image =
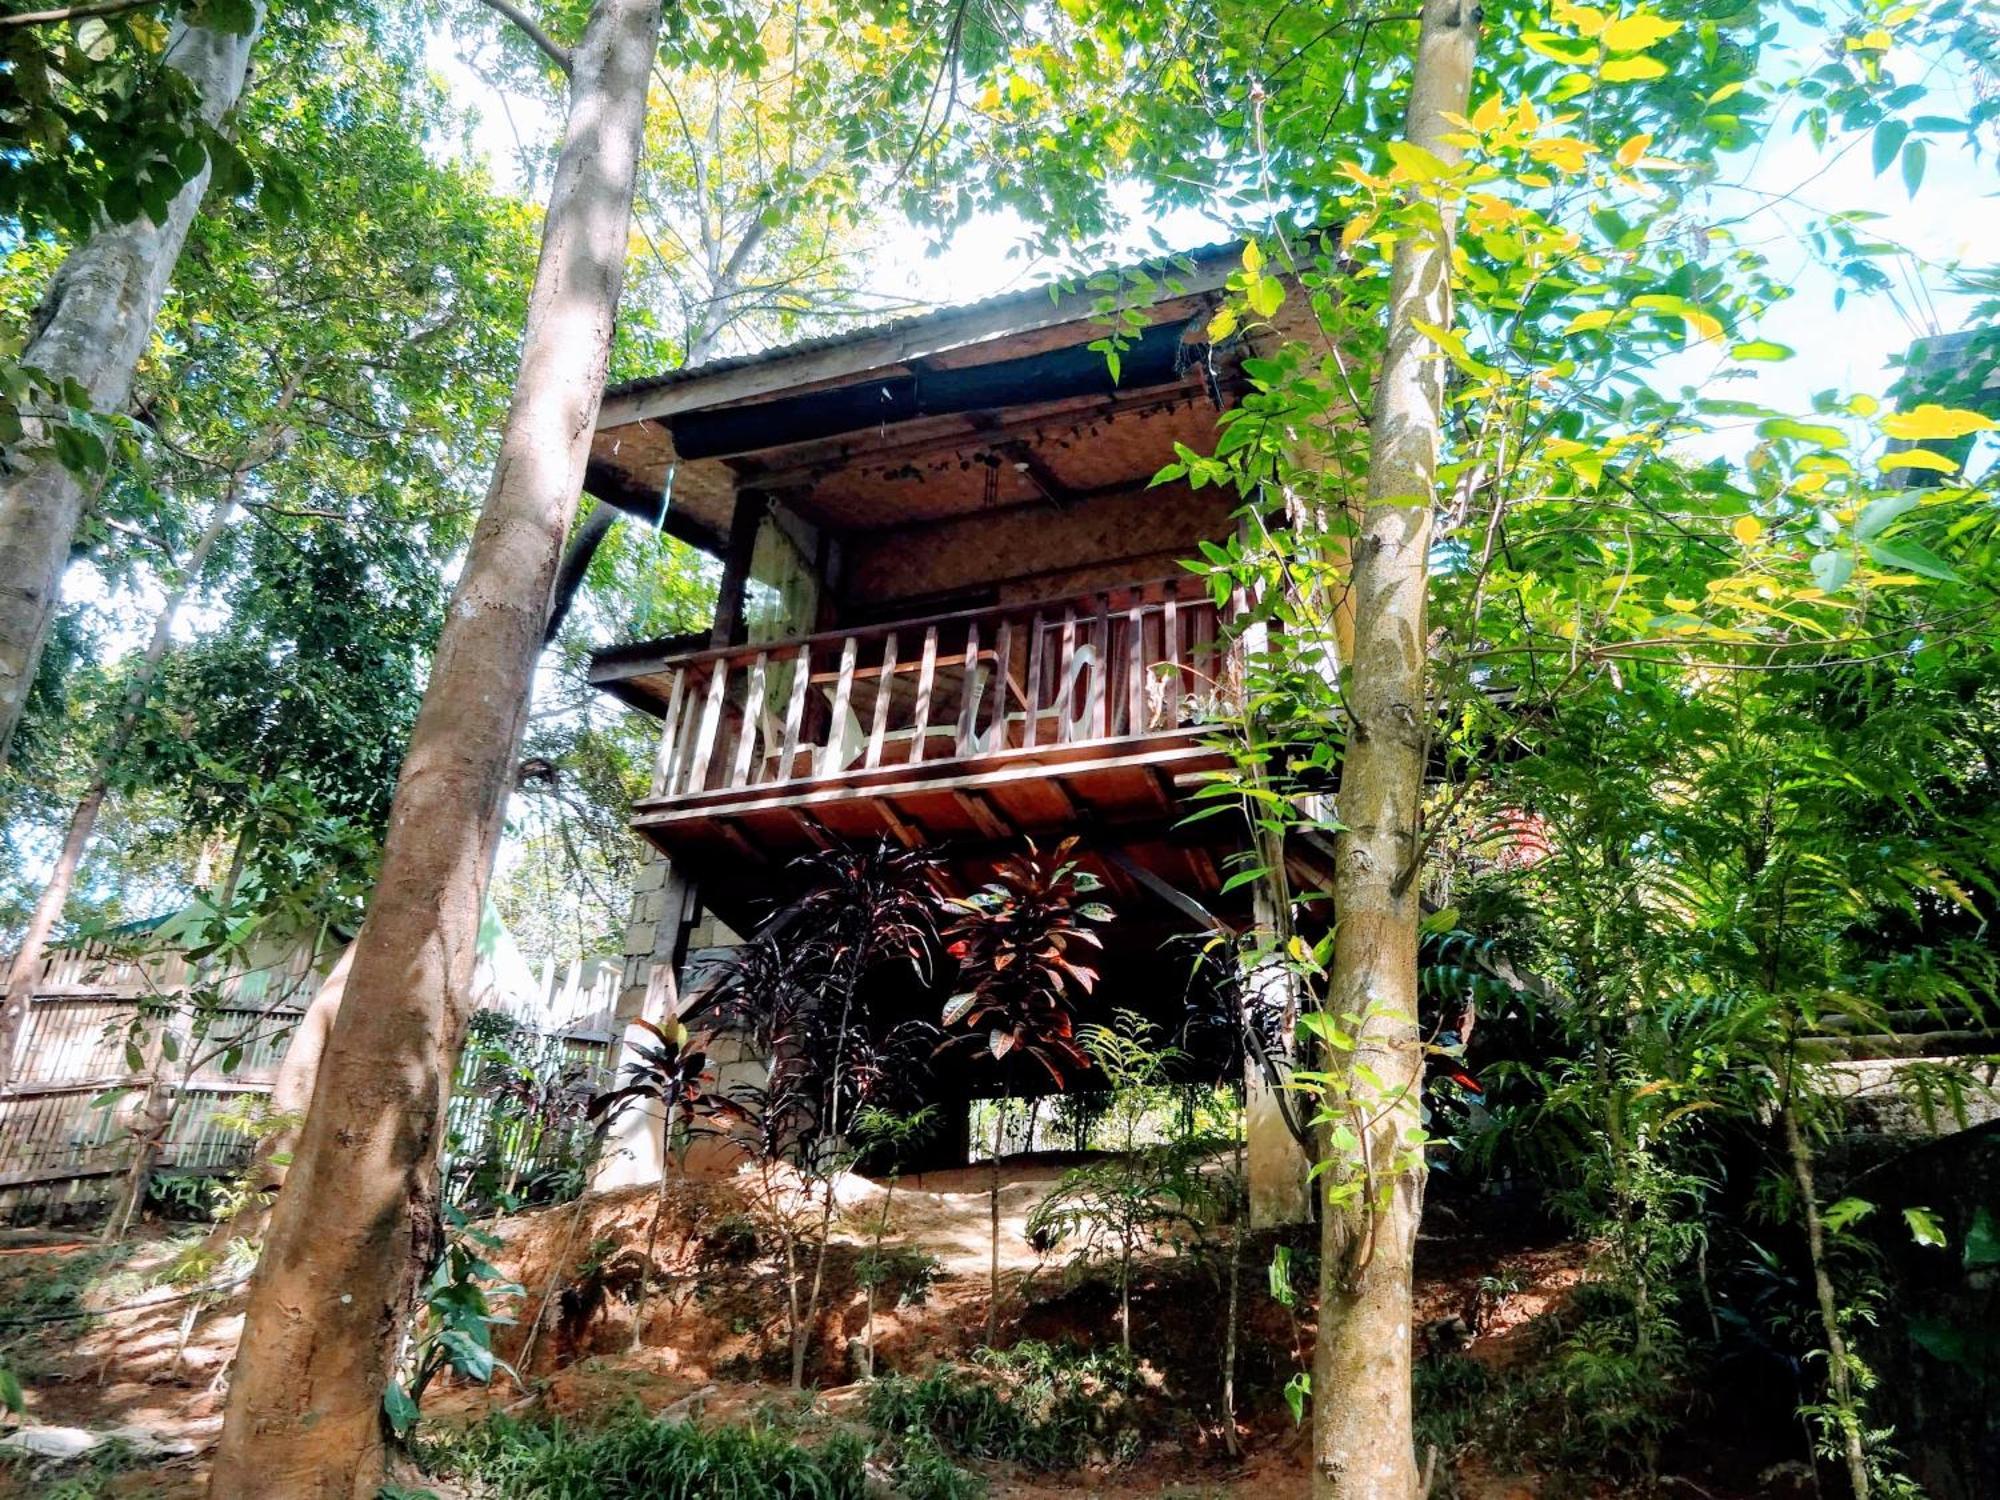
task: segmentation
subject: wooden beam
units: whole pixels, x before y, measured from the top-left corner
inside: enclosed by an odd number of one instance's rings
[[[681,510],[676,510],[666,497],[632,481],[628,475],[606,462],[594,458],[587,464],[584,482],[584,491],[594,498],[711,554],[721,555],[726,547],[727,537]]]
[[[732,848],[759,867],[766,866],[769,862],[766,856],[750,842],[733,823],[722,821],[717,825],[722,835]]]
[[[1018,837],[1018,832],[1008,820],[998,812],[983,794],[975,790],[959,790],[954,793],[955,802],[965,811],[982,833],[991,838],[1002,839]]]

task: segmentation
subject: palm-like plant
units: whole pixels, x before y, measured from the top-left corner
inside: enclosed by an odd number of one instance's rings
[[[764,1083],[736,1091],[755,1132],[759,1159],[768,1164],[791,1160],[823,1196],[816,1231],[789,1213],[773,1214],[784,1251],[793,1384],[802,1388],[810,1335],[821,1296],[834,1199],[832,1180],[852,1159],[845,1139],[861,1111],[893,1098],[900,1082],[912,1077],[920,1043],[907,1028],[883,1029],[871,1012],[866,984],[871,976],[906,963],[927,983],[937,934],[933,857],[885,840],[857,848],[835,847],[797,862],[805,894],[770,919],[754,941],[744,946],[692,1011],[743,1037],[770,1065]],[[811,1249],[812,1271],[803,1289],[801,1248]]]
[[[1076,1040],[1075,995],[1091,995],[1098,977],[1095,968],[1077,962],[1073,954],[1077,948],[1101,949],[1103,943],[1090,924],[1110,921],[1110,907],[1081,899],[1100,884],[1074,857],[1079,840],[1070,836],[1045,856],[1030,842],[1024,855],[999,864],[994,880],[971,897],[955,902],[960,914],[946,930],[947,952],[957,960],[961,989],[945,1005],[941,1025],[957,1032],[943,1046],[983,1044],[987,1054],[1003,1071],[1014,1056],[1033,1059],[1061,1090],[1073,1073],[1088,1070],[1092,1061]],[[1008,1090],[1004,1070],[996,1114],[990,1185],[990,1290],[986,1336],[989,1347],[997,1339],[999,1291],[999,1168]]]
[[[690,1046],[687,1026],[677,1021],[664,1026],[640,1018],[630,1024],[653,1039],[628,1043],[634,1056],[624,1065],[624,1083],[593,1098],[588,1107],[588,1117],[598,1121],[600,1133],[624,1110],[643,1104],[653,1105],[663,1122],[663,1163],[641,1266],[631,1345],[636,1349],[642,1339],[658,1233],[671,1181],[666,1166],[680,1147],[680,1155],[706,1120],[720,1114],[740,1111],[734,1103],[708,1087],[713,1081],[707,1051]]]

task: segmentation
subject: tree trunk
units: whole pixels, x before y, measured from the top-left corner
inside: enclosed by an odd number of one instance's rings
[[[1004,1095],[995,1098],[996,1116],[989,1185],[990,1269],[989,1302],[986,1324],[986,1346],[991,1349],[997,1346],[1000,1293],[1000,1164],[1004,1141],[1004,1124],[1007,1099]]]
[[[477,934],[561,549],[577,499],[602,392],[624,266],[662,0],[597,0],[576,54],[567,129],[550,197],[515,392],[502,434],[500,457],[447,618],[397,787],[376,895],[359,937],[296,1159],[276,1208],[252,1290],[209,1493],[218,1500],[284,1495],[289,1500],[362,1500],[375,1494],[384,1464],[381,1406],[413,1280],[435,1243],[436,1160],[450,1080],[471,1004]]]
[[[1224,1448],[1233,1460],[1239,1452],[1236,1412],[1235,1383],[1240,1314],[1241,1264],[1248,1214],[1245,1138],[1239,1137],[1235,1147],[1234,1174],[1237,1182],[1245,1184],[1243,1195],[1234,1207],[1228,1260],[1221,1400]]]
[[[1389,291],[1389,333],[1374,397],[1366,507],[1353,558],[1354,646],[1348,689],[1349,732],[1338,794],[1337,929],[1330,1006],[1356,1036],[1347,1094],[1332,1103],[1364,1128],[1356,1161],[1335,1164],[1336,1175],[1359,1181],[1361,1198],[1351,1211],[1328,1211],[1324,1222],[1320,1318],[1314,1387],[1315,1500],[1400,1500],[1417,1495],[1411,1400],[1411,1260],[1421,1207],[1425,1163],[1409,1142],[1419,1135],[1423,1057],[1417,1023],[1418,872],[1427,727],[1427,571],[1444,393],[1444,363],[1415,323],[1451,326],[1450,261],[1453,216],[1446,212],[1439,237],[1405,237],[1396,250]],[[1468,0],[1424,0],[1405,136],[1447,162],[1458,159],[1444,115],[1467,111],[1479,12]]]
[[[257,1144],[246,1175],[252,1192],[274,1194],[282,1188],[290,1162],[296,1154],[305,1115],[310,1107],[320,1065],[347,982],[354,950],[351,943],[325,978],[294,1029],[268,1096],[270,1114],[291,1117],[291,1122],[263,1137]],[[234,1240],[258,1241],[270,1216],[269,1204],[252,1204],[243,1208],[234,1218],[218,1222],[206,1235],[203,1248],[219,1252]]]
[[[69,253],[38,308],[21,362],[56,380],[74,380],[87,392],[94,411],[120,414],[129,402],[136,365],[147,347],[172,272],[210,179],[206,163],[173,198],[162,224],[143,215],[123,224],[102,226]],[[30,457],[16,470],[0,475],[0,770],[4,768],[59,597],[61,578],[87,497],[86,483],[46,450]],[[167,66],[182,75],[199,95],[201,117],[216,126],[240,96],[252,47],[265,10],[259,2],[250,31],[234,36],[202,26],[174,25],[163,55]],[[29,440],[44,434],[40,423],[27,422]]]
[[[1824,1228],[1818,1207],[1811,1151],[1798,1124],[1795,1107],[1788,1101],[1781,1112],[1786,1146],[1801,1201],[1816,1299],[1828,1350],[1829,1387],[1841,1426],[1843,1455],[1854,1500],[1869,1500],[1871,1489],[1862,1435],[1861,1416],[1855,1405],[1846,1343],[1841,1329],[1836,1295],[1827,1263]]]
[[[74,810],[57,861],[33,911],[26,932],[9,971],[4,1003],[0,1005],[0,1085],[12,1083],[46,944],[60,918],[109,789],[110,778],[132,736],[158,666],[167,651],[178,612],[236,512],[245,468],[232,472],[225,494],[217,501],[153,623],[149,641],[128,682],[121,717],[98,759],[91,783]]]

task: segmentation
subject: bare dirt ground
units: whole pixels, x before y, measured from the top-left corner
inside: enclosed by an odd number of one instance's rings
[[[501,1268],[524,1288],[499,1352],[515,1360],[545,1298],[549,1309],[517,1384],[438,1389],[426,1411],[449,1421],[474,1421],[493,1408],[586,1417],[634,1400],[648,1410],[727,1421],[809,1398],[832,1420],[860,1420],[859,1347],[866,1318],[854,1266],[878,1227],[886,1185],[850,1175],[838,1185],[833,1241],[808,1373],[816,1398],[790,1392],[781,1269],[768,1250],[771,1215],[802,1211],[787,1183],[743,1177],[676,1184],[662,1216],[639,1347],[633,1348],[640,1263],[656,1200],[651,1190],[631,1190],[491,1222]],[[0,1347],[29,1387],[25,1428],[120,1434],[154,1460],[104,1484],[103,1495],[198,1496],[220,1420],[224,1379],[241,1327],[242,1287],[198,1295],[154,1282],[181,1241],[156,1231],[100,1267],[83,1300],[96,1317],[0,1327]],[[1122,1468],[1050,1479],[998,1467],[985,1470],[993,1497],[1181,1496],[1188,1500],[1302,1500],[1308,1490],[1304,1434],[1293,1426],[1278,1391],[1310,1346],[1312,1331],[1264,1294],[1268,1246],[1249,1246],[1243,1262],[1244,1346],[1238,1364],[1240,1458],[1226,1457],[1218,1408],[1221,1288],[1159,1257],[1143,1262],[1135,1289],[1133,1343],[1151,1381],[1175,1395],[1175,1428]],[[914,1372],[983,1343],[989,1284],[989,1170],[982,1167],[904,1178],[895,1188],[886,1241],[932,1260],[907,1298],[880,1297],[875,1321],[877,1369]],[[1558,1304],[1583,1273],[1584,1247],[1564,1244],[1494,1253],[1471,1243],[1429,1245],[1418,1289],[1418,1327],[1474,1327],[1466,1352],[1502,1364],[1516,1357],[1534,1320]],[[1105,1344],[1115,1340],[1114,1299],[1102,1281],[1077,1282],[1028,1241],[1027,1219],[1064,1170],[1060,1160],[1008,1162],[1001,1178],[1001,1345],[1023,1337]],[[105,1252],[74,1240],[0,1245],[0,1303],[21,1273],[39,1276]],[[1461,1492],[1478,1500],[1511,1500],[1540,1493],[1530,1479],[1462,1473]],[[0,1495],[41,1493],[19,1467]]]

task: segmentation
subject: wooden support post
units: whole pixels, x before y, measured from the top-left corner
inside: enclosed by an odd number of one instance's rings
[[[711,635],[711,647],[726,647],[743,643],[746,631],[744,605],[752,558],[759,529],[768,509],[768,499],[761,491],[741,490],[736,496]]]

